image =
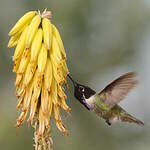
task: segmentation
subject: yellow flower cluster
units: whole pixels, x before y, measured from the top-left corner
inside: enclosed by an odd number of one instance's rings
[[[56,125],[59,130],[66,135],[67,131],[64,126],[61,119],[59,111],[62,107],[65,111],[70,112],[70,108],[66,105],[66,96],[63,85],[64,83],[67,84],[67,80],[66,78],[69,72],[68,71],[66,63],[66,56],[63,44],[59,33],[57,29],[54,24],[52,24],[50,20],[51,16],[51,12],[45,10],[41,15],[39,11],[31,11],[27,13],[22,17],[19,20],[11,30],[9,33],[10,39],[8,45],[9,48],[16,47],[13,58],[14,64],[13,70],[16,74],[16,83],[15,81],[16,89],[16,93],[18,100],[17,108],[21,109],[21,113],[17,119],[16,127],[22,125],[27,115],[29,108],[30,112],[28,120],[29,123],[32,123],[37,116],[39,124],[38,129],[38,135],[42,136],[46,128],[50,128],[50,118],[52,114],[53,114]]]

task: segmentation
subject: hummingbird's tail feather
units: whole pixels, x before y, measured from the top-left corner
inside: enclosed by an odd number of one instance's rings
[[[138,125],[142,125],[140,126],[144,125],[144,123],[138,119],[134,117],[131,115],[118,105],[116,105],[111,109],[109,117],[110,122],[113,122],[111,123],[119,121],[123,122],[134,123]]]
[[[134,117],[129,114],[126,114],[122,116],[121,115],[120,120],[123,122],[134,123],[142,126],[143,124],[144,126],[144,123],[138,119]]]

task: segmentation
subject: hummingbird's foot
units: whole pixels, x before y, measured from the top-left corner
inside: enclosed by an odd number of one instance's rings
[[[106,123],[110,126],[111,126],[111,124],[109,120],[110,119],[106,119]]]

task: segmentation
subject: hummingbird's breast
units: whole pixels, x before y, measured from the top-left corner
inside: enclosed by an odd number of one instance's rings
[[[87,102],[90,107],[91,109],[92,110],[97,114],[100,116],[102,116],[107,113],[110,109],[100,98],[101,97],[97,94],[96,94],[92,96],[88,99],[86,99],[86,104]]]
[[[99,117],[103,117],[103,116],[105,112],[103,109],[104,108],[102,108],[98,106],[97,107],[96,101],[100,101],[100,99],[98,95],[96,94],[90,97],[91,98],[86,99],[86,104],[87,102],[93,112],[95,112]]]

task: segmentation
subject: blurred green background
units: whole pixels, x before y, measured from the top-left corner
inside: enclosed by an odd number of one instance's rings
[[[150,0],[4,0],[6,1],[0,0],[0,85],[0,150],[31,150],[33,142],[33,130],[25,123],[23,127],[16,132],[14,126],[16,118],[18,114],[16,108],[16,99],[14,95],[14,86],[15,76],[12,72],[12,61],[13,49],[7,49],[8,33],[11,28],[24,13],[30,10],[43,10],[47,8],[52,11],[53,15],[52,21],[58,28],[60,30],[68,58],[67,63],[71,73],[74,79],[90,86],[98,91],[116,77],[128,71],[137,71],[140,83],[120,105],[124,107],[129,112],[145,122],[145,127],[140,127],[133,125],[116,123],[110,127],[106,125],[104,121],[99,119],[96,115],[89,112],[73,97],[73,88],[71,83],[69,81],[70,89],[68,92],[68,103],[72,110],[72,117],[66,117],[64,113],[64,121],[67,125],[70,134],[67,138],[62,136],[53,123],[52,135],[54,142],[54,146],[55,150],[110,150],[150,150],[150,96],[149,92],[150,80]]]

